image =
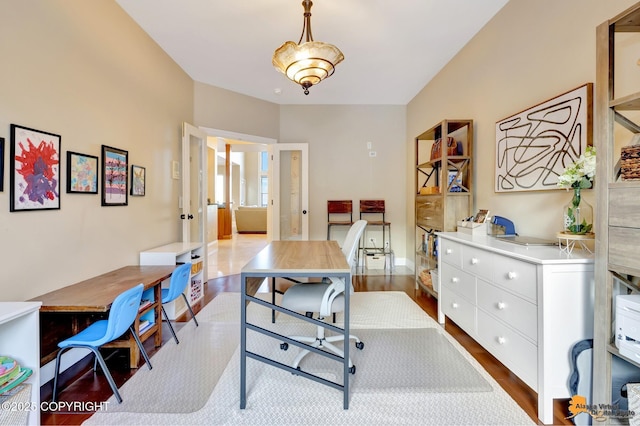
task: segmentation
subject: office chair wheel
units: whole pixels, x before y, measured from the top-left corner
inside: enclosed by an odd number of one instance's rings
[[[355,345],[356,348],[360,350],[362,350],[364,347],[364,343],[362,342],[356,342]]]
[[[357,366],[353,365],[349,368],[349,373],[353,375],[356,373],[356,367]]]
[[[289,345],[287,345],[289,344],[285,342],[280,344],[280,349],[284,351],[288,350]]]

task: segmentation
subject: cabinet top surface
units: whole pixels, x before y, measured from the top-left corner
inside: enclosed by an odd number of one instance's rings
[[[175,242],[169,244],[157,247],[147,250],[143,251],[143,253],[173,253],[180,254],[196,249],[203,247],[203,243],[199,242],[194,242],[190,243],[184,242]]]
[[[17,318],[30,312],[38,310],[41,306],[41,302],[0,302],[0,324],[5,323],[13,319]]]
[[[580,263],[589,264],[594,262],[594,255],[582,250],[574,250],[571,254],[561,251],[558,246],[524,246],[500,240],[487,235],[471,235],[454,232],[440,232],[436,234],[440,237],[461,243],[523,260],[528,262],[540,264],[573,264]]]

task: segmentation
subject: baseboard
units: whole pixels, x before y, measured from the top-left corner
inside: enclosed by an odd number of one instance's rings
[[[66,351],[61,357],[60,373],[61,373],[93,352],[89,351],[91,350],[79,348],[73,348]],[[40,387],[53,379],[55,374],[55,359],[40,368]]]

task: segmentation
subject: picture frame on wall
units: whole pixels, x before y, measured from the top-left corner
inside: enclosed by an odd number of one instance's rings
[[[90,155],[69,151],[67,151],[67,193],[73,193],[96,194],[98,193],[99,160],[97,156]]]
[[[102,145],[102,206],[126,206],[128,203],[128,151],[104,145]]]
[[[496,127],[496,154],[495,191],[500,193],[523,191],[561,189],[557,186],[558,176],[584,152],[587,146],[592,145],[593,131],[593,83],[587,83],[574,89],[497,122]]]
[[[10,127],[11,136],[9,169],[10,181],[10,212],[60,209],[60,170],[61,136],[56,134],[17,125],[12,123]]]
[[[146,171],[145,167],[135,165],[131,165],[131,196],[145,196],[145,187]]]
[[[4,192],[4,161],[5,153],[4,155],[5,143],[5,139],[0,137],[0,192]]]

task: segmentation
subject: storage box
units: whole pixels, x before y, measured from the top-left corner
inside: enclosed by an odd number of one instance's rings
[[[385,269],[385,255],[382,253],[365,253],[365,264],[367,269]]]
[[[437,194],[439,193],[439,187],[437,186],[428,186],[426,187],[421,187],[420,190],[420,195],[424,195]]]
[[[636,180],[640,179],[640,144],[622,147],[621,152],[621,176],[623,180]]]
[[[458,221],[457,225],[457,231],[461,233],[472,235],[485,235],[487,232],[486,227],[487,223],[479,223],[468,221]]]

